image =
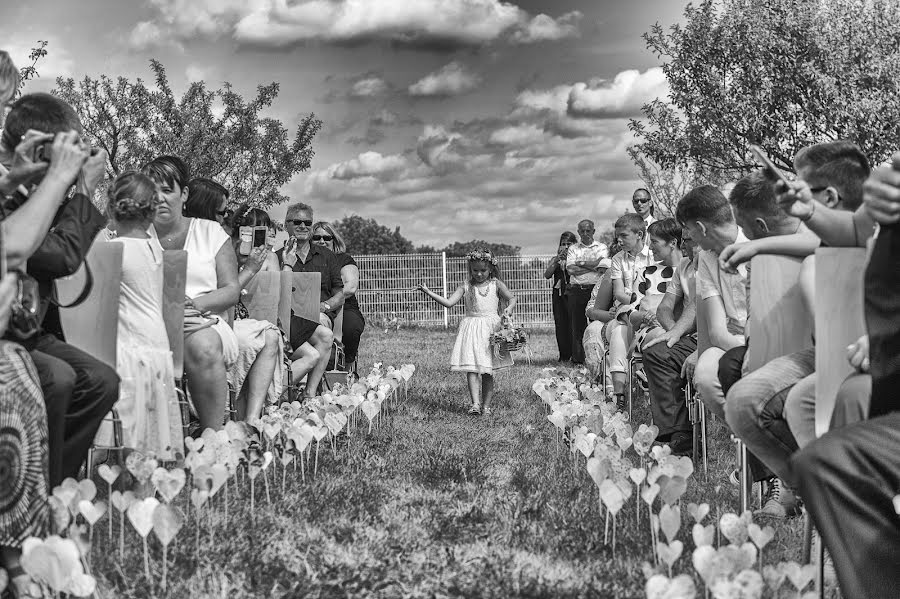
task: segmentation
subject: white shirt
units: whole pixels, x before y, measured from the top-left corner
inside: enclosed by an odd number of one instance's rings
[[[686,308],[695,302],[696,288],[696,265],[689,257],[684,257],[677,266],[675,275],[667,286],[666,293],[672,294],[677,299],[682,299],[683,303],[683,308]]]
[[[589,245],[585,245],[579,241],[569,247],[566,259],[567,265],[574,264],[578,261],[593,261],[608,258],[609,254],[608,247],[604,244],[595,240]],[[570,272],[570,284],[575,285],[596,285],[599,281],[601,275],[596,271],[577,275]]]
[[[610,269],[612,280],[622,280],[626,291],[632,291],[636,280],[640,272],[647,267],[655,263],[649,247],[645,245],[641,249],[637,254],[632,254],[623,250],[618,253],[613,257]]]
[[[701,251],[699,258],[696,278],[697,292],[697,299],[702,300],[721,295],[726,315],[727,330],[734,335],[743,335],[747,320],[748,308],[747,279],[749,275],[746,263],[739,266],[737,275],[722,271],[719,266],[717,253],[710,251]],[[739,227],[737,237],[734,243],[739,243],[748,241]]]

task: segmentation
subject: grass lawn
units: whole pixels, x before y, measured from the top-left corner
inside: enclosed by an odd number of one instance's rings
[[[299,473],[288,472],[287,492],[280,492],[280,468],[268,503],[259,477],[256,484],[255,513],[251,515],[248,484],[232,487],[226,522],[220,492],[210,516],[203,516],[199,548],[195,544],[195,520],[192,514],[169,551],[169,597],[215,597],[644,597],[641,564],[651,556],[646,511],[639,527],[631,514],[619,524],[616,554],[605,543],[597,489],[586,472],[581,454],[575,459],[557,444],[555,429],[547,420],[543,403],[531,392],[532,383],[557,355],[552,334],[532,334],[533,365],[520,364],[498,377],[494,416],[468,417],[464,375],[448,372],[447,362],[455,332],[414,330],[365,332],[361,368],[367,372],[375,358],[386,365],[417,364],[408,399],[368,435],[363,428],[333,454],[330,449],[321,453],[318,478],[302,482]],[[161,546],[150,534],[152,582],[144,578],[140,538],[126,524],[127,553],[121,563],[114,547],[107,546],[105,518],[94,532],[93,564],[103,597],[160,597]],[[707,501],[713,514],[738,510],[736,489],[727,482],[727,473],[733,466],[733,446],[719,423],[713,423],[709,483],[698,470],[691,479],[685,501]],[[777,536],[765,550],[765,562],[798,558],[802,524],[797,520],[776,527]],[[691,573],[690,554],[693,549],[687,515],[680,535],[686,549],[675,571]],[[634,422],[649,422],[649,413],[639,400]]]

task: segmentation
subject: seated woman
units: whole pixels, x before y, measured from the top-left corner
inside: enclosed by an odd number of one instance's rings
[[[276,325],[268,321],[251,319],[245,306],[239,301],[235,310],[233,328],[238,343],[238,356],[229,370],[229,378],[238,391],[236,407],[240,420],[252,422],[261,417],[266,400],[274,404],[280,396],[283,377],[282,366],[283,343],[280,332]],[[246,255],[241,252],[242,242],[240,231],[241,227],[265,226],[269,232],[268,238],[274,237],[274,229],[266,212],[244,206],[231,219],[232,247],[239,268],[238,281],[242,296],[255,276],[262,271],[280,272],[277,260],[267,245],[252,247],[245,245],[250,250]],[[223,186],[207,178],[194,178],[188,184],[189,191],[185,206],[185,214],[190,217],[217,222],[221,225],[227,212],[228,192]]]
[[[340,272],[343,283],[343,311],[342,342],[344,346],[345,358],[347,366],[356,362],[361,336],[365,327],[365,320],[362,314],[356,297],[359,281],[359,268],[352,256],[346,250],[346,244],[335,228],[329,222],[319,221],[313,227],[312,243],[323,246],[334,252],[341,266]]]
[[[148,163],[142,170],[161,187],[161,200],[154,223],[155,234],[164,250],[187,250],[187,267],[185,326],[184,368],[191,397],[198,412],[201,430],[208,428],[219,429],[223,427],[227,396],[227,371],[239,356],[237,339],[227,320],[227,311],[237,303],[240,291],[237,263],[230,238],[217,222],[184,216],[183,211],[188,194],[189,169],[181,159],[173,156],[161,156]]]
[[[583,337],[583,344],[585,352],[585,361],[589,370],[595,377],[599,377],[604,366],[603,359],[606,352],[606,342],[604,336],[604,328],[609,322],[613,321],[615,316],[612,310],[613,298],[612,283],[608,269],[601,278],[599,283],[595,285],[586,309],[586,315],[589,321]],[[607,369],[604,378],[606,382],[606,394],[612,394],[612,383]]]
[[[117,235],[107,242],[123,245],[119,302],[116,365],[121,380],[119,397],[116,408],[122,423],[123,442],[126,447],[153,454],[159,459],[174,460],[177,453],[184,454],[181,417],[174,387],[173,361],[165,328],[158,325],[163,321],[163,251],[148,232],[156,215],[160,188],[148,176],[135,171],[128,171],[118,176],[109,186],[106,212]]]

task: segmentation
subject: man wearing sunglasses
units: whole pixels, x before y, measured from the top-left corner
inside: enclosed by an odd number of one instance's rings
[[[296,380],[308,374],[305,396],[313,397],[326,370],[331,353],[333,322],[344,300],[340,263],[333,252],[323,246],[311,243],[313,219],[313,208],[306,204],[299,203],[288,206],[285,227],[289,237],[284,249],[276,252],[283,269],[295,272],[319,272],[321,276],[320,299],[320,318],[318,324],[292,315],[290,342],[295,351],[292,373]],[[316,351],[310,352],[306,343]]]

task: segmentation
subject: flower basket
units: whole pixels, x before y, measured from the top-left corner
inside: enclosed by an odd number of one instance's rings
[[[491,346],[501,353],[509,353],[522,350],[526,346],[527,340],[527,335],[524,328],[513,325],[510,319],[504,317],[500,329],[492,334],[490,340]]]

